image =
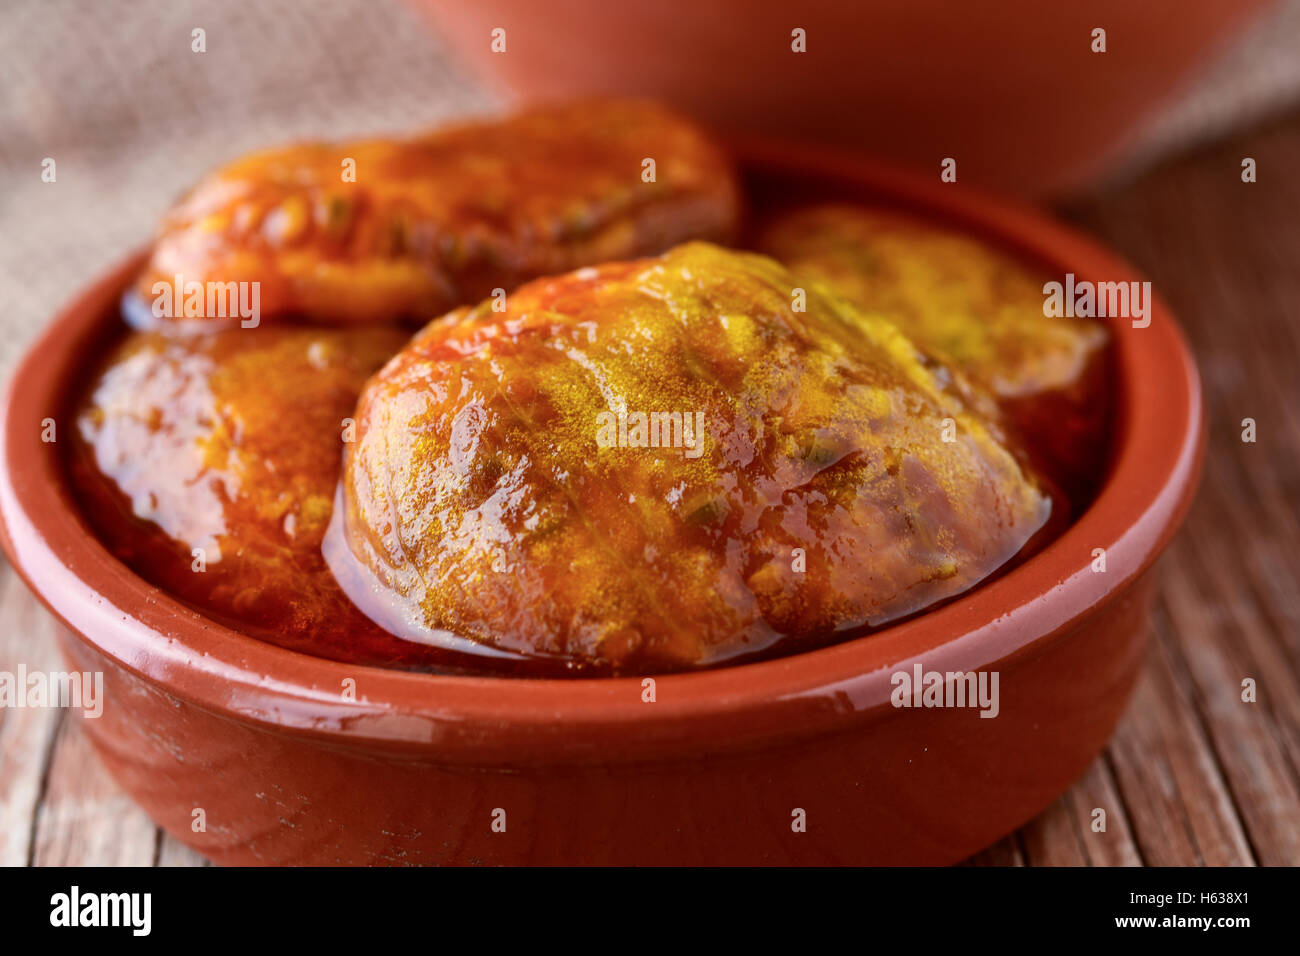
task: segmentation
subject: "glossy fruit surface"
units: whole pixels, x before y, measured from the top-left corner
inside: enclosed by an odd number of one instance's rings
[[[102,360],[75,409],[70,470],[82,507],[112,552],[148,580],[224,622],[282,646],[323,656],[401,664],[420,657],[420,649],[388,637],[355,609],[336,585],[319,551],[331,514],[345,441],[357,397],[366,379],[406,342],[407,334],[397,328],[321,329],[269,326],[174,338],[156,333],[130,333]]]
[[[164,218],[150,260],[135,284],[136,297],[151,308],[131,310],[142,322],[221,321],[208,313],[206,294],[199,316],[186,316],[182,296],[173,295],[170,310],[152,309],[168,286],[216,282],[256,283],[261,317],[299,315],[325,322],[368,323],[410,318],[420,322],[533,277],[603,261],[653,253],[690,238],[725,240],[735,231],[739,208],[733,168],[721,149],[696,125],[659,105],[639,100],[598,100],[536,108],[503,119],[472,122],[411,138],[293,145],[248,155],[218,169],[197,184]]]
[[[999,429],[967,404],[950,368],[918,351],[892,323],[830,295],[797,293],[798,279],[769,258],[691,242],[655,258],[595,267],[522,286],[499,312],[492,300],[433,322],[368,385],[359,402],[357,440],[346,452],[342,545],[327,548],[335,575],[360,606],[395,633],[434,644],[471,642],[495,651],[565,660],[576,667],[647,673],[714,663],[780,646],[786,652],[891,621],[967,590],[1014,557],[1051,514],[1051,501],[1003,445]]]
[[[1111,337],[1103,322],[1087,317],[1044,315],[1045,283],[1064,280],[972,235],[893,210],[848,204],[824,203],[794,208],[762,225],[757,246],[787,265],[794,273],[826,284],[865,310],[887,315],[914,341],[970,376],[995,396],[1035,462],[1081,506],[1086,505],[1100,476],[1098,460],[1104,460],[1113,388],[1106,349]]]

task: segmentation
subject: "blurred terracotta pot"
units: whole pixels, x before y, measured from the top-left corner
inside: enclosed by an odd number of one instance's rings
[[[997,4],[966,4],[943,0],[905,0],[854,5],[838,0],[718,0],[622,0],[616,3],[587,0],[415,0],[429,12],[457,55],[513,99],[544,99],[601,92],[646,93],[671,102],[718,127],[854,147],[938,173],[942,158],[956,158],[960,180],[1034,195],[1075,186],[1102,168],[1170,92],[1268,4],[1265,0],[1104,0],[1075,4],[1006,0]],[[1092,30],[1106,30],[1106,53],[1092,53]],[[792,52],[792,30],[806,30],[806,53]],[[492,30],[505,29],[505,53],[492,52]]]

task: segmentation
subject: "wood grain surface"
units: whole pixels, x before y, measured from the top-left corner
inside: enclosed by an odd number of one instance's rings
[[[1300,517],[1300,179],[1299,115],[1163,165],[1133,182],[1059,212],[1125,255],[1149,277],[1180,318],[1199,360],[1206,391],[1210,435],[1204,482],[1185,528],[1164,559],[1147,663],[1126,716],[1109,747],[1078,783],[1038,818],[968,861],[974,865],[1300,865]],[[77,722],[58,710],[0,709],[0,864],[204,865],[203,859],[165,835],[118,789],[99,764]],[[49,621],[8,565],[0,567],[0,670],[58,668]],[[1241,161],[1248,156],[1257,160],[1258,182],[1241,182]],[[1107,810],[1106,832],[1091,831],[1093,808]],[[1243,418],[1257,422],[1257,442],[1241,441]],[[1241,701],[1244,678],[1257,681],[1257,702]]]

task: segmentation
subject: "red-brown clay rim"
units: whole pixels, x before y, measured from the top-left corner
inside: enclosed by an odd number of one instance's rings
[[[890,672],[921,658],[928,669],[951,671],[984,667],[1018,652],[1107,602],[1149,566],[1171,537],[1192,498],[1204,443],[1201,392],[1192,357],[1166,305],[1155,297],[1146,329],[1114,323],[1119,407],[1111,472],[1093,505],[1055,541],[1020,567],[945,606],[863,638],[792,656],[704,672],[658,676],[654,704],[643,703],[640,678],[540,679],[444,676],[362,667],[302,655],[250,638],[207,620],[124,567],[91,535],[70,494],[58,446],[41,441],[41,420],[54,417],[62,431],[74,426],[62,416],[86,353],[103,336],[103,318],[144,261],[141,252],[95,283],[59,314],[27,353],[10,383],[0,419],[0,538],[18,571],[49,608],[86,641],[137,674],[202,707],[294,733],[328,737],[342,745],[434,754],[442,761],[490,765],[595,759],[620,761],[716,752],[809,735],[865,719],[888,705]],[[965,226],[1064,273],[1095,281],[1140,281],[1135,270],[1084,237],[1020,205],[861,159],[780,143],[746,142],[737,151],[746,169],[843,186],[850,193],[892,201]],[[1092,551],[1106,548],[1108,572],[1091,573]],[[358,701],[342,699],[343,679],[355,678]]]

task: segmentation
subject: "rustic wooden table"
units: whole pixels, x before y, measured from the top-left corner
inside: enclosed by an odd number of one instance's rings
[[[1163,560],[1161,597],[1155,612],[1147,665],[1126,716],[1108,749],[1073,788],[1034,821],[969,861],[979,865],[1199,865],[1300,864],[1300,517],[1300,169],[1300,115],[1166,165],[1123,187],[1062,212],[1121,251],[1146,273],[1181,318],[1197,354],[1207,392],[1210,439],[1203,488],[1184,531]],[[98,762],[77,722],[60,710],[0,710],[0,864],[204,865],[204,860],[163,833],[117,788]],[[0,567],[0,670],[59,668],[48,618],[7,565]],[[1249,155],[1258,161],[1258,183],[1241,183],[1241,160]],[[1258,702],[1241,702],[1241,681],[1248,676],[1258,681]],[[1091,832],[1091,810],[1108,809],[1107,833]],[[1257,443],[1241,442],[1241,419],[1257,421]]]

